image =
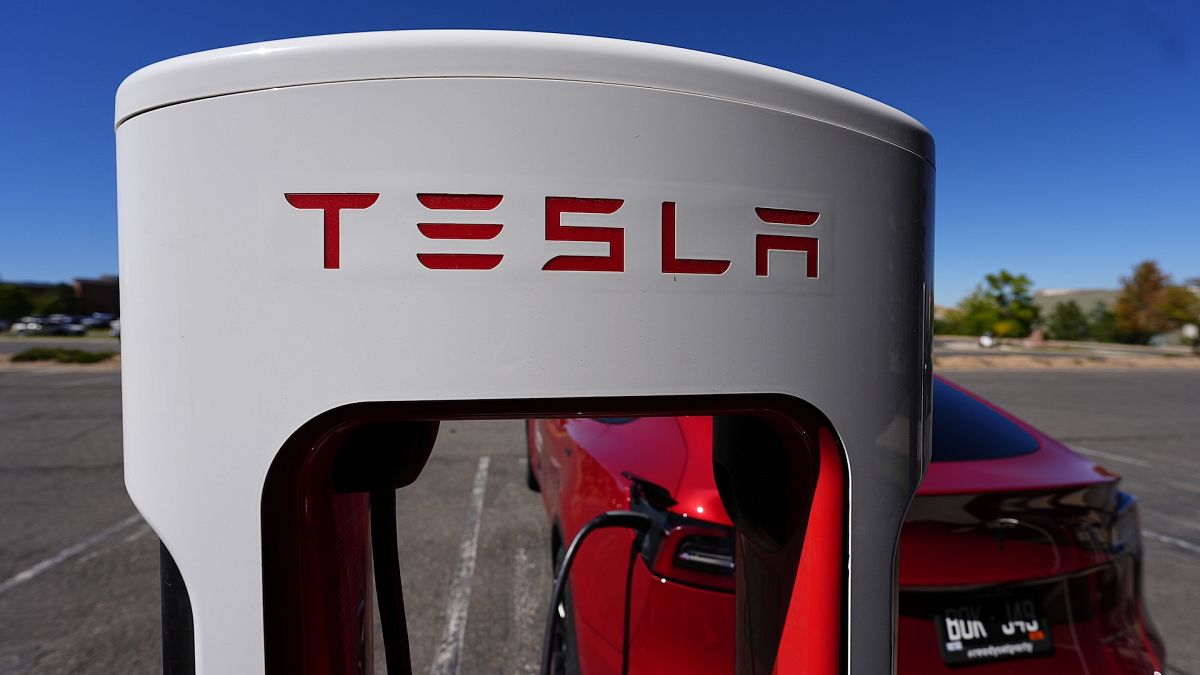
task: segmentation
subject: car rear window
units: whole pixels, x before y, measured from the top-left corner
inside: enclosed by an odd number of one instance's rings
[[[1038,441],[1023,429],[978,400],[943,382],[935,380],[933,389],[932,440],[932,462],[1001,459],[1033,453],[1038,447]]]

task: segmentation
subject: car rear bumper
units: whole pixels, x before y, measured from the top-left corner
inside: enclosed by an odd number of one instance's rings
[[[897,653],[899,673],[955,673],[962,675],[964,666],[952,667],[944,660],[936,624],[944,607],[978,596],[1029,598],[1039,605],[1048,623],[1054,651],[1050,654],[981,661],[964,668],[973,675],[996,675],[1003,673],[1074,675],[1147,675],[1163,669],[1164,654],[1161,640],[1147,618],[1141,602],[1140,575],[1136,556],[1124,555],[1107,564],[1074,574],[1024,583],[996,585],[977,589],[901,589],[900,598]]]

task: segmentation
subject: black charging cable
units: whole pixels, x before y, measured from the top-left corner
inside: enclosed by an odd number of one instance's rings
[[[416,480],[432,451],[438,433],[438,421],[371,422],[348,432],[334,461],[332,469],[332,487],[336,493],[368,493],[370,506],[369,517],[374,579],[387,671],[391,675],[412,675],[411,652],[405,614],[397,535],[396,491]]]
[[[568,548],[555,579],[547,617],[542,653],[541,675],[551,675],[552,657],[552,639],[559,621],[558,608],[563,601],[571,566],[583,542],[589,534],[599,529],[612,528],[630,529],[637,532],[632,547],[626,577],[622,657],[622,675],[627,675],[628,669],[631,591],[632,573],[643,535],[652,524],[651,518],[645,514],[631,511],[609,511],[595,517],[578,532]]]
[[[392,675],[412,675],[409,637],[407,629],[398,551],[396,507],[396,492],[392,489],[375,490],[370,493],[370,522],[376,594],[385,654],[386,672]]]
[[[633,572],[642,544],[640,536],[636,536],[632,543],[626,571],[623,622],[622,659],[621,675],[628,675],[629,670],[631,613],[632,583]]]

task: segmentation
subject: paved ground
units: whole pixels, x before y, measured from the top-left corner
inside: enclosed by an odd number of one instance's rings
[[[119,383],[116,373],[0,371],[0,574],[0,673],[151,673],[159,670],[157,543],[125,497],[120,466]],[[445,424],[430,465],[416,484],[400,493],[399,514],[402,541],[409,542],[402,555],[416,672],[440,675],[452,654],[436,653],[446,634],[448,612],[466,610],[465,630],[448,641],[462,646],[460,673],[531,673],[540,643],[541,600],[548,594],[547,545],[538,497],[524,489],[520,425],[516,423]],[[1200,463],[1200,373],[1078,372],[1005,373],[992,371],[949,374],[1126,475],[1126,486],[1141,497],[1148,563],[1147,590],[1151,609],[1167,639],[1175,672],[1200,675],[1200,653],[1190,616],[1200,604]],[[475,567],[469,583],[453,589],[472,530],[466,527],[471,509],[478,509],[481,521]],[[481,476],[482,494],[471,486]]]
[[[0,523],[0,577],[7,586],[0,594],[0,673],[151,673],[158,664],[158,544],[140,520],[78,555],[65,560],[28,581],[13,587],[13,574],[32,569],[134,514],[122,483],[119,374],[79,373],[47,374],[0,372]]]
[[[159,673],[158,541],[135,514],[122,483],[119,381],[117,374],[0,371],[0,534],[0,673]],[[436,452],[418,482],[399,494],[398,507],[403,569],[416,672],[443,675],[448,653],[434,670],[435,650],[445,635],[452,582],[458,574],[464,541],[471,542],[463,527],[475,499],[471,487],[477,475],[483,475],[477,560],[466,595],[460,589],[453,606],[466,612],[465,631],[451,635],[451,644],[462,644],[460,673],[533,673],[540,645],[545,596],[549,594],[549,546],[538,496],[524,488],[523,430],[518,422],[444,424]],[[377,638],[377,663],[382,664],[382,643]],[[32,570],[36,574],[24,581],[19,573]]]

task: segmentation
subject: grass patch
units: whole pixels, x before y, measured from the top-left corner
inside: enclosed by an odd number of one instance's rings
[[[30,348],[12,355],[11,361],[20,362],[51,361],[61,363],[89,364],[108,360],[117,353],[113,351],[88,351],[79,349],[61,348]]]

